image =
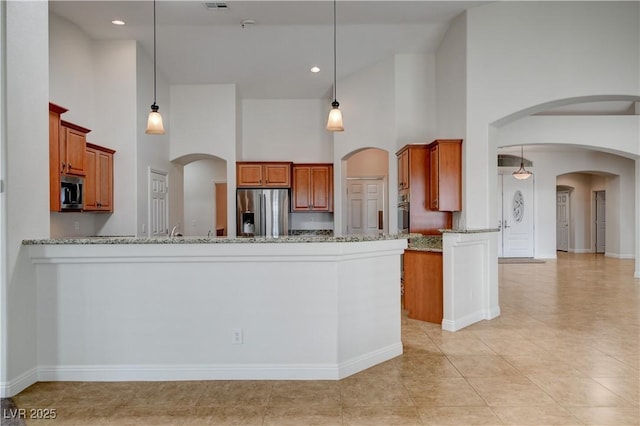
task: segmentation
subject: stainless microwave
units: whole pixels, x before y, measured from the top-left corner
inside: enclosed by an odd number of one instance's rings
[[[62,175],[60,179],[60,188],[61,210],[74,211],[80,210],[84,207],[83,202],[84,178],[76,176]]]

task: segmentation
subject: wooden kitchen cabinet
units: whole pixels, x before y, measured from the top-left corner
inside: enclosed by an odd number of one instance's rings
[[[409,189],[409,149],[405,149],[399,152],[397,157],[398,163],[398,189]]]
[[[50,211],[59,212],[61,207],[60,188],[61,163],[60,156],[60,132],[61,114],[66,113],[68,109],[49,102],[49,154],[50,158],[49,169],[50,195]]]
[[[408,311],[408,317],[414,319],[438,324],[442,324],[443,314],[443,260],[441,252],[435,252],[411,250],[405,250],[403,258],[404,282],[404,309]]]
[[[85,166],[86,170],[84,200],[84,211],[109,212],[113,212],[113,156],[115,151],[111,149],[89,143],[87,143],[85,153]]]
[[[437,140],[429,145],[429,159],[430,169],[428,191],[428,197],[429,209],[435,211],[460,211],[462,204],[462,140]]]
[[[429,174],[429,149],[427,144],[411,144],[405,146],[396,153],[398,161],[398,185],[399,203],[407,203],[409,208],[409,232],[434,235],[440,233],[438,229],[447,229],[452,227],[452,216],[451,212],[430,211],[427,201]]]
[[[291,187],[291,163],[287,162],[236,162],[237,182],[237,188],[287,188]]]
[[[61,174],[81,176],[85,176],[84,166],[86,142],[86,136],[91,130],[66,121],[62,120],[60,122],[59,150],[60,168]]]
[[[329,212],[333,211],[333,164],[294,164],[292,167],[293,180],[292,187],[292,211],[297,212],[320,211],[325,212]]]

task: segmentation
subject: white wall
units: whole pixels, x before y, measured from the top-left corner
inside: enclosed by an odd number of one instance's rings
[[[389,160],[390,156],[395,160],[395,155],[380,149],[364,149],[350,156],[347,161],[347,177],[384,177],[388,176],[389,170]]]
[[[171,126],[170,159],[184,165],[195,159],[200,159],[199,155],[212,155],[227,161],[227,164],[234,165],[236,161],[237,123],[238,106],[236,88],[235,84],[222,84],[218,85],[174,85],[170,86],[171,109],[170,126]],[[235,236],[235,191],[228,191],[227,196],[228,206],[229,236]],[[236,188],[236,174],[235,167],[227,167],[227,173],[226,180],[229,188]],[[178,190],[174,185],[170,183],[170,191]],[[176,213],[170,212],[170,216],[176,217]]]
[[[49,81],[50,85],[49,100],[70,110],[62,115],[63,119],[93,130],[96,122],[95,118],[94,73],[94,65],[92,57],[93,41],[76,25],[60,16],[50,13],[49,18]],[[93,136],[90,132],[89,137]]]
[[[235,162],[236,122],[236,89],[234,84],[221,84],[219,85],[174,85],[170,86],[171,108],[171,116],[170,120],[171,132],[170,159],[175,160],[190,154],[207,154]]]
[[[48,17],[49,25],[48,41],[49,53],[49,71],[48,75],[49,85],[49,100],[70,110],[62,115],[62,119],[72,122],[92,130],[88,135],[90,141],[93,137],[94,126],[96,122],[94,112],[94,80],[93,75],[94,67],[92,57],[92,41],[79,27],[67,20],[50,12]],[[96,235],[95,214],[64,213],[50,213],[50,237]]]
[[[346,188],[343,181],[346,174],[346,160],[350,153],[366,147],[383,149],[392,154],[397,151],[395,119],[395,59],[391,57],[383,61],[348,77],[340,81],[339,101],[343,115],[345,131],[333,134],[334,182],[334,211],[335,231],[338,236],[346,231]],[[389,167],[390,182],[389,187],[389,199],[397,200],[397,161],[390,154]],[[394,232],[393,226],[397,226],[397,209],[390,209],[390,232]]]
[[[50,213],[52,237],[76,235],[142,235],[138,225],[147,222],[147,172],[150,165],[168,171],[168,136],[149,136],[144,134],[149,106],[153,100],[153,86],[149,81],[152,74],[151,62],[133,41],[93,41],[78,27],[58,15],[50,14],[49,46],[51,53],[49,60],[50,100],[70,110],[62,118],[93,130],[87,135],[87,141],[114,149],[114,214],[90,214]],[[160,73],[159,84],[159,103],[166,121],[169,105],[165,81]]]
[[[37,324],[35,271],[21,242],[26,238],[45,238],[49,237],[48,140],[49,63],[48,42],[48,2],[13,2],[2,2],[0,9],[3,13],[2,25],[3,45],[0,49],[2,56],[3,97],[1,121],[2,135],[2,175],[4,190],[2,205],[3,231],[0,237],[2,241],[2,283],[0,302],[0,339],[1,343],[0,384],[0,396],[12,396],[37,380]]]
[[[572,145],[578,147],[592,147],[598,150],[631,157],[640,156],[640,115],[612,116],[528,116],[499,127],[495,140],[498,146],[540,144],[553,144]]]
[[[331,134],[325,129],[327,116],[330,103],[323,99],[244,99],[242,103],[242,143],[243,161],[291,161],[300,163],[309,162],[320,162],[328,163],[332,162],[332,141]]]
[[[169,144],[172,129],[170,124],[171,108],[168,83],[159,69],[156,73],[157,79],[157,105],[162,116],[165,129],[165,135],[149,135],[145,133],[150,106],[153,102],[153,59],[137,44],[136,55],[136,109],[132,116],[136,116],[136,135],[135,154],[128,151],[119,155],[116,160],[121,160],[125,153],[135,159],[134,169],[137,192],[135,202],[137,215],[135,234],[143,237],[149,235],[149,170],[168,172],[169,190],[169,224],[183,222],[182,211],[182,166],[169,163]],[[118,213],[120,205],[116,203],[114,208]],[[132,167],[130,160],[126,163]]]
[[[604,189],[607,191],[607,231],[606,242],[608,255],[625,258],[633,258],[635,251],[634,236],[636,232],[634,168],[635,161],[620,156],[584,149],[556,147],[547,151],[530,150],[526,157],[534,162],[535,184],[535,258],[556,258],[556,223],[555,208],[546,208],[546,206],[556,206],[556,184],[568,184],[556,177],[569,173],[580,172],[590,173],[597,172],[608,175]],[[577,222],[579,230],[575,237],[575,248],[582,249],[587,242],[591,245],[589,224]],[[589,202],[586,190],[579,197],[582,206]],[[590,185],[592,190],[600,189],[602,184],[599,180],[597,184]]]
[[[544,104],[540,109],[547,107],[549,102],[587,96],[639,95],[639,15],[637,2],[497,2],[467,10],[467,135],[463,147],[466,157],[475,161],[466,163],[465,192],[463,203],[466,226],[486,228],[495,216],[496,195],[494,180],[495,146],[489,143],[489,125],[518,112],[536,112],[528,109]]]
[[[436,130],[436,79],[435,55],[402,54],[394,56],[395,84],[395,111],[396,143],[397,149],[409,143],[429,143],[438,137]]]
[[[437,134],[439,138],[464,139],[466,134],[466,107],[467,95],[466,90],[467,68],[466,61],[467,49],[466,42],[467,32],[466,12],[454,19],[447,31],[436,53],[436,100]]]

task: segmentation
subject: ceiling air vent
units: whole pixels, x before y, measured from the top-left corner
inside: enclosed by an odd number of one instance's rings
[[[204,5],[208,10],[226,10],[229,8],[228,7],[227,3],[221,2],[205,2]]]

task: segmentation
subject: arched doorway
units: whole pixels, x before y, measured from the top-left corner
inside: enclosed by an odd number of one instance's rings
[[[389,155],[387,151],[376,148],[365,148],[349,154],[343,159],[346,164],[346,170],[345,181],[343,185],[346,203],[343,212],[344,234],[362,234],[371,235],[389,233],[389,200],[388,193]]]

